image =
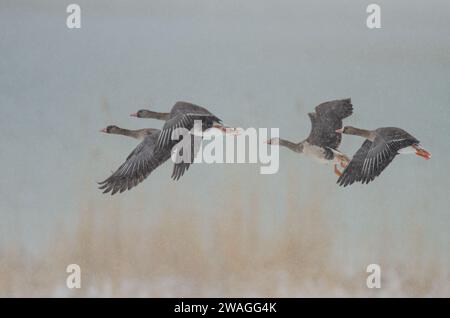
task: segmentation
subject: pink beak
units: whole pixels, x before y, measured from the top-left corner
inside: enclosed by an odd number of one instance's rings
[[[427,160],[431,159],[432,155],[427,151],[423,149],[416,149],[416,155],[420,156]]]
[[[241,133],[240,129],[236,128],[229,127],[221,124],[215,124],[211,127],[221,130],[223,133],[233,135],[240,135]]]
[[[334,131],[337,133],[343,133],[344,129],[345,128],[341,128]]]
[[[107,132],[106,128],[104,128],[100,130],[100,132],[107,133]]]
[[[131,113],[130,116],[133,117],[138,117],[138,114],[136,113]]]

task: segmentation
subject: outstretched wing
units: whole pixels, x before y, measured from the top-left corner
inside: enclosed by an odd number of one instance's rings
[[[364,160],[361,173],[363,177],[361,181],[363,183],[368,183],[380,175],[383,170],[389,165],[398,154],[398,151],[403,148],[405,148],[417,143],[417,139],[405,138],[401,137],[396,139],[387,140],[386,141],[382,135],[378,135],[372,144],[372,146],[368,152],[366,157]]]
[[[143,141],[133,150],[122,165],[109,177],[105,180],[99,183],[99,189],[104,190],[103,193],[111,192],[111,196],[118,192],[122,193],[123,191],[131,189],[141,182],[154,170],[160,165],[170,158],[170,151],[166,150],[167,149],[156,150],[155,147],[158,136],[158,134],[154,134],[145,137]]]
[[[173,107],[170,114],[170,119],[166,121],[163,127],[157,143],[157,148],[164,148],[170,145],[174,141],[179,141],[180,139],[172,140],[172,134],[175,129],[180,128],[186,129],[190,131],[194,126],[194,122],[198,120],[202,121],[202,130],[204,130],[211,127],[214,121],[219,122],[221,120],[204,108],[190,103],[182,102],[177,102]]]
[[[359,181],[366,184],[374,180],[393,160],[398,154],[399,150],[417,143],[416,138],[403,138],[393,139],[386,141],[382,135],[378,134],[373,142],[366,140],[358,151],[337,181],[339,185],[346,186],[355,182]]]
[[[362,176],[361,174],[362,166],[367,155],[373,143],[369,140],[366,140],[355,154],[352,159],[343,172],[342,175],[338,178],[337,182],[340,186],[344,186],[350,185],[361,180]]]
[[[341,134],[335,132],[336,130],[342,128],[342,120],[352,114],[353,110],[351,99],[344,99],[340,100],[329,101],[316,106],[314,113],[310,113],[308,114],[311,120],[312,125],[310,134],[307,139],[308,143],[322,147],[327,147],[335,149],[339,147],[342,138]]]
[[[192,163],[193,163],[196,156],[199,151],[202,142],[202,138],[198,136],[190,135],[190,139],[188,136],[189,143],[187,145],[184,139],[186,137],[183,137],[183,140],[173,147],[173,151],[175,152],[176,160],[181,160],[181,162],[175,163],[173,169],[172,176],[171,176],[173,180],[179,180],[189,168]],[[189,147],[189,153],[184,156],[183,147]]]

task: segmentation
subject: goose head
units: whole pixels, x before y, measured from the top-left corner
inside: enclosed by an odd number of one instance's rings
[[[105,128],[101,129],[100,132],[111,134],[117,133],[121,131],[121,128],[117,127],[119,126],[112,125],[110,125]]]
[[[266,141],[266,143],[270,145],[279,145],[280,143],[280,138],[272,138]]]
[[[142,110],[139,110],[135,113],[131,113],[130,116],[140,118],[152,118],[153,114],[153,112],[145,109],[140,109]]]

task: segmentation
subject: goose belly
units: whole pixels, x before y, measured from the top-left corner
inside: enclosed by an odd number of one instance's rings
[[[304,144],[303,150],[303,154],[304,154],[309,157],[320,163],[326,164],[331,162],[333,160],[326,159],[326,150],[321,147],[314,145],[313,145],[306,142]]]

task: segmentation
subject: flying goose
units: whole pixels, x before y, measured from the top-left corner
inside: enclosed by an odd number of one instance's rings
[[[300,142],[296,143],[279,138],[273,138],[267,141],[268,144],[286,147],[297,153],[302,153],[313,158],[322,163],[334,163],[334,172],[340,177],[341,173],[337,167],[339,163],[343,168],[348,164],[349,160],[346,155],[337,150],[341,142],[342,135],[337,133],[336,129],[341,128],[343,119],[350,116],[353,111],[352,103],[350,98],[346,99],[336,100],[325,102],[315,107],[315,112],[308,113],[312,125],[310,134],[306,139]]]
[[[201,120],[202,126],[202,131],[212,128],[216,128],[227,134],[239,134],[238,129],[225,126],[220,119],[205,108],[188,102],[178,101],[174,105],[169,113],[163,112],[158,112],[142,109],[129,115],[134,117],[143,118],[151,118],[165,121],[160,135],[157,142],[157,148],[168,148],[176,151],[178,158],[183,158],[183,152],[181,147],[174,148],[175,145],[180,146],[182,138],[172,139],[172,132],[178,128],[183,128],[189,131],[193,129],[195,120]],[[186,162],[182,161],[174,167],[174,176],[176,180],[183,175],[193,161],[200,148],[201,138],[192,134],[191,137],[191,151],[190,160]]]
[[[373,130],[367,130],[356,128],[351,126],[347,126],[336,130],[337,133],[361,136],[366,139],[360,148],[355,154],[350,162],[336,182],[341,186],[351,185],[355,182],[359,182],[366,184],[374,180],[392,161],[398,154],[414,153],[428,160],[432,155],[422,147],[417,139],[402,129],[394,127],[386,127]]]
[[[99,183],[101,189],[106,193],[111,192],[112,195],[132,188],[141,182],[155,169],[170,158],[173,151],[176,160],[172,174],[172,179],[177,180],[188,170],[196,155],[200,147],[201,138],[193,134],[189,134],[190,142],[190,154],[188,161],[184,161],[182,144],[184,136],[176,139],[172,139],[172,132],[177,128],[184,128],[189,131],[194,127],[194,120],[202,120],[202,131],[212,127],[217,128],[226,133],[235,131],[223,125],[220,119],[201,106],[185,102],[177,102],[172,108],[170,113],[163,113],[146,110],[141,110],[136,113],[131,115],[136,117],[145,118],[154,118],[166,121],[162,130],[154,129],[129,130],[114,126],[109,126],[101,130],[102,132],[123,135],[143,140],[131,153],[126,160],[109,178]]]
[[[216,128],[221,130],[226,133],[234,133],[235,129],[226,126],[222,124],[222,120],[210,112],[206,108],[188,102],[180,101],[175,103],[170,112],[171,113],[157,112],[143,109],[130,115],[139,118],[152,118],[161,120],[165,120],[165,122],[158,140],[157,147],[165,147],[170,145],[174,145],[173,141],[177,142],[181,140],[179,139],[172,140],[172,132],[177,128],[184,128],[190,131],[194,126],[194,120],[201,120],[202,124],[202,132],[210,128]]]

